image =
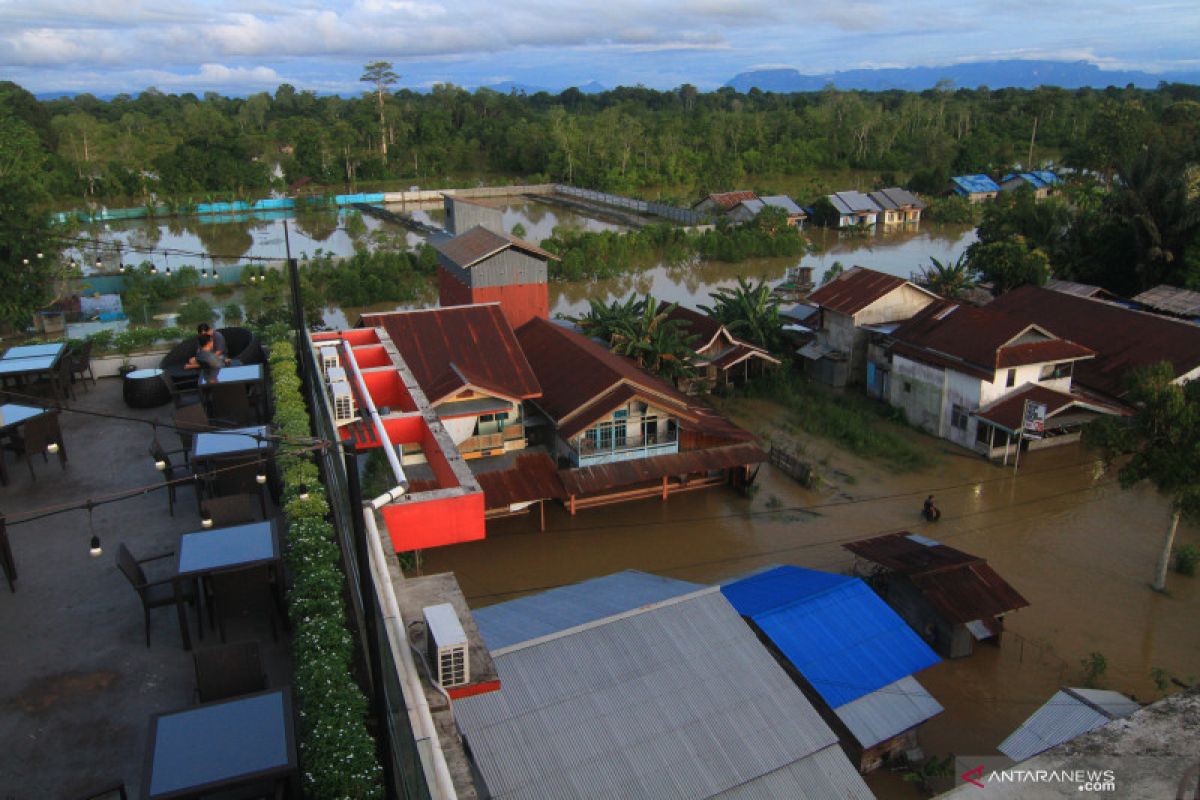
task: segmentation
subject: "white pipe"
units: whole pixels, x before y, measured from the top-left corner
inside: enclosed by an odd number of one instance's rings
[[[423,767],[433,800],[457,800],[457,795],[414,659],[410,650],[405,624],[396,599],[387,564],[387,558],[381,543],[373,509],[364,507],[363,512],[369,547],[368,556],[393,662],[396,666],[406,707],[416,743],[421,754]]]
[[[402,466],[388,437],[386,429],[367,388],[349,342],[340,339],[345,355],[351,367],[363,399],[397,481],[397,485],[383,494],[371,501],[372,507],[377,509],[397,499],[407,491],[409,483],[406,477]]]

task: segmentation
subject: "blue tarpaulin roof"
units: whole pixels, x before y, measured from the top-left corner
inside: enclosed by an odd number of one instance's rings
[[[939,658],[884,601],[860,579],[783,565],[723,586],[722,592],[738,612],[752,620],[796,668],[830,706],[835,709],[939,662]]]
[[[1010,173],[1003,178],[1002,182],[1006,183],[1015,177],[1019,177],[1036,189],[1049,187],[1057,185],[1061,183],[1061,179],[1051,171],[1043,170],[1019,173]]]
[[[969,194],[974,193],[999,192],[1000,188],[996,182],[988,176],[983,174],[976,175],[956,176],[951,179],[956,186],[956,191]]]
[[[477,626],[489,649],[494,650],[527,641],[702,589],[701,585],[654,575],[634,570],[620,572],[471,611]]]

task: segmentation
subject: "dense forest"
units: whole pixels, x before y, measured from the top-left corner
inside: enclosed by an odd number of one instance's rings
[[[1157,90],[1122,89],[1065,91],[1053,88],[872,93],[834,90],[786,95],[727,89],[702,94],[687,84],[672,92],[629,87],[591,95],[570,89],[558,94],[504,95],[483,88],[472,93],[448,84],[424,93],[391,90],[387,71],[378,71],[375,89],[358,98],[319,95],[287,86],[242,98],[165,94],[153,89],[104,101],[87,94],[41,102],[13,83],[0,84],[0,109],[31,128],[45,159],[43,174],[47,190],[56,198],[170,198],[254,195],[304,179],[339,191],[365,183],[441,185],[544,179],[621,192],[694,198],[702,193],[755,184],[782,189],[803,184],[784,177],[860,172],[868,183],[901,183],[923,192],[939,191],[951,174],[1002,171],[1016,164],[1056,163],[1111,176],[1138,147],[1157,141],[1195,155],[1200,132],[1200,86],[1166,85]],[[814,193],[837,188],[813,184]]]

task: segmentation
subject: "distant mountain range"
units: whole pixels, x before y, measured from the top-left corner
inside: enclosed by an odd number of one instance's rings
[[[725,84],[744,93],[752,88],[779,93],[817,91],[832,83],[837,89],[877,91],[893,89],[919,91],[934,88],[940,80],[951,81],[954,88],[1007,87],[1030,89],[1045,85],[1071,89],[1087,87],[1102,88],[1131,84],[1141,88],[1155,88],[1161,82],[1200,84],[1200,72],[1178,72],[1155,74],[1137,71],[1108,71],[1088,62],[1004,60],[999,61],[966,63],[946,66],[852,70],[806,76],[793,69],[758,70],[739,74]]]
[[[478,88],[486,88],[504,94],[509,94],[515,92],[519,94],[533,95],[539,92],[547,92],[553,94],[557,94],[569,87],[554,89],[511,81],[506,81],[498,83],[482,86]],[[607,87],[594,80],[588,83],[574,87],[584,94],[594,94],[608,91]]]

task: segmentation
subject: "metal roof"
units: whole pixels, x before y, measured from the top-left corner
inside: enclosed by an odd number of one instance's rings
[[[828,195],[828,199],[841,214],[853,214],[861,212],[876,213],[882,210],[868,195],[855,191],[843,191]]]
[[[908,676],[835,709],[836,714],[864,748],[871,747],[906,731],[941,713],[944,709],[915,678]]]
[[[836,745],[836,736],[717,590],[712,588],[494,652],[502,689],[454,702],[455,716],[492,798],[581,798],[628,799],[809,797],[870,798],[871,793]]]
[[[502,233],[501,234],[478,225],[451,239],[435,242],[433,245],[436,250],[459,267],[468,268],[510,247],[520,250],[532,256],[546,260],[559,260],[557,256],[529,242]]]
[[[855,266],[839,275],[810,294],[808,300],[824,309],[828,309],[844,314],[853,315],[895,290],[907,284],[912,286],[932,298],[937,298],[934,294],[918,287],[902,278],[859,266]]]
[[[1046,406],[1047,428],[1054,428],[1051,418],[1071,408],[1078,408],[1088,411],[1125,416],[1130,414],[1129,410],[1076,392],[1062,393],[1038,384],[1025,384],[1020,388],[973,412],[972,415],[1015,434],[1023,421],[1025,402],[1029,400]]]
[[[768,206],[777,207],[782,209],[790,215],[804,215],[804,211],[789,197],[784,194],[779,196],[769,196],[761,198],[761,202]]]
[[[1126,717],[1141,709],[1138,704],[1118,692],[1094,689],[1064,688],[1036,711],[997,747],[1001,752],[1019,762],[1104,725],[1115,719]]]
[[[882,209],[889,210],[908,208],[923,209],[926,205],[914,195],[906,190],[898,187],[890,187],[869,193],[869,197]]]
[[[1139,294],[1132,298],[1134,302],[1152,309],[1179,316],[1188,317],[1200,316],[1200,292],[1175,287],[1163,284],[1155,287]]]
[[[722,586],[722,591],[739,613],[751,619],[833,709],[837,708],[941,661],[897,613],[858,578],[789,566],[781,566]],[[888,698],[880,698],[879,704],[886,704]]]
[[[494,650],[541,637],[704,588],[700,585],[634,570],[619,572],[485,607],[471,610],[478,628],[488,648]]]
[[[1045,284],[1045,288],[1064,293],[1082,297],[1112,296],[1111,294],[1099,286],[1070,281],[1059,279],[1050,279]]]
[[[559,475],[568,495],[584,496],[624,486],[647,484],[668,476],[676,476],[761,463],[767,461],[768,455],[755,443],[742,443],[714,446],[668,454],[604,463],[590,466],[560,470]]]
[[[982,174],[972,175],[956,176],[951,179],[956,187],[956,191],[968,194],[979,193],[1000,192],[1000,187],[993,179],[986,175]]]
[[[1027,183],[1035,189],[1048,188],[1059,184],[1063,181],[1059,178],[1053,172],[1043,170],[1039,171],[1034,171],[1018,173],[1010,173],[1004,176],[1001,183],[1010,183],[1015,177]]]
[[[742,190],[719,193],[712,193],[697,203],[693,207],[698,206],[707,200],[711,201],[725,211],[732,209],[739,203],[751,199],[757,199],[757,195],[752,191]]]

